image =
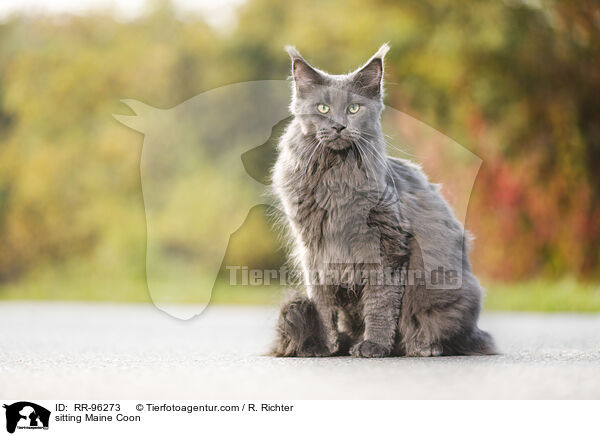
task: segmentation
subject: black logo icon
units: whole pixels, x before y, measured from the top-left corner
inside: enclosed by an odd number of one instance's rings
[[[51,412],[45,408],[30,402],[22,401],[7,405],[2,405],[6,410],[6,428],[9,433],[14,433],[16,428],[23,429],[48,429],[49,421]]]

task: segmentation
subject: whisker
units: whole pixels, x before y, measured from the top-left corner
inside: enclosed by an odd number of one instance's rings
[[[419,156],[410,153],[398,147],[391,142],[392,138],[393,137],[387,134],[383,134],[384,138],[382,138],[386,146],[396,150],[401,153],[407,156],[418,159]],[[378,139],[378,137],[377,136],[367,132],[361,132],[361,135],[365,135],[371,139]]]
[[[387,141],[385,141],[385,144],[386,146],[396,150],[401,153],[407,156],[417,159],[419,158],[419,156],[412,154],[406,151],[401,149]]]
[[[305,171],[300,183],[302,187],[303,183],[304,185],[304,180],[306,177],[310,168],[310,163],[315,153],[321,144],[321,141],[317,140],[317,142],[307,162]]]
[[[371,180],[371,177],[369,175],[369,171],[371,171],[372,175],[376,182],[377,184],[377,180],[376,175],[374,171],[369,164],[366,154],[362,148],[359,143],[355,143],[356,147],[359,152],[361,156],[361,158],[365,166],[365,173],[367,177],[368,180]]]
[[[306,147],[306,148],[301,151],[297,159],[296,160],[296,164],[294,169],[296,170],[300,167],[303,162],[304,158],[312,151],[314,146],[318,143],[318,141],[315,137]]]
[[[383,167],[387,174],[390,178],[394,187],[395,192],[398,192],[394,177],[389,166],[387,159],[376,149],[372,147],[366,147],[366,150],[370,152],[373,157],[378,160]],[[366,141],[366,138],[360,138],[365,141]]]
[[[377,177],[377,171],[369,164],[369,160],[366,157],[366,153],[364,148],[360,146],[361,140],[365,140],[362,138],[358,137],[358,142],[354,143],[357,145],[357,149],[362,150],[363,154],[363,158],[365,162],[366,168],[371,170],[372,173],[377,187],[377,194],[378,196],[380,191],[381,193],[381,189],[379,185],[379,181]],[[366,148],[367,152],[370,149]]]

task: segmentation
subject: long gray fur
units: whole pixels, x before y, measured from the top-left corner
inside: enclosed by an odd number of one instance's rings
[[[292,248],[292,257],[303,276],[307,292],[297,292],[283,305],[277,327],[278,338],[272,353],[277,356],[324,356],[348,354],[359,357],[383,357],[392,355],[427,356],[458,354],[493,354],[496,350],[491,336],[477,328],[482,290],[470,267],[464,230],[441,195],[437,186],[430,183],[419,167],[407,161],[388,157],[380,123],[383,101],[383,59],[389,47],[385,45],[358,70],[345,75],[331,75],[310,66],[294,48],[287,48],[292,60],[292,89],[291,112],[295,116],[280,140],[278,158],[272,174],[274,192],[281,202]],[[451,273],[449,283],[438,286],[430,278],[439,268]],[[326,104],[328,113],[319,113],[318,104]],[[352,104],[360,105],[356,114],[348,111]]]

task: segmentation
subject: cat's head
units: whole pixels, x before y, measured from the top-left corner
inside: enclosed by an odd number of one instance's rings
[[[315,135],[318,141],[334,150],[341,150],[350,147],[353,143],[369,141],[378,133],[380,115],[383,108],[383,58],[390,47],[385,43],[370,60],[355,71],[344,75],[331,75],[311,66],[294,47],[286,47],[292,61],[293,94],[291,106],[292,113],[300,122],[304,135]]]

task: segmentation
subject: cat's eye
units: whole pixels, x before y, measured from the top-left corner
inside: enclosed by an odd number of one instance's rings
[[[325,114],[329,112],[330,108],[329,106],[322,103],[317,105],[317,109],[320,113]]]
[[[358,112],[360,108],[360,105],[356,103],[352,104],[351,103],[348,107],[348,111],[349,113],[354,114]]]

